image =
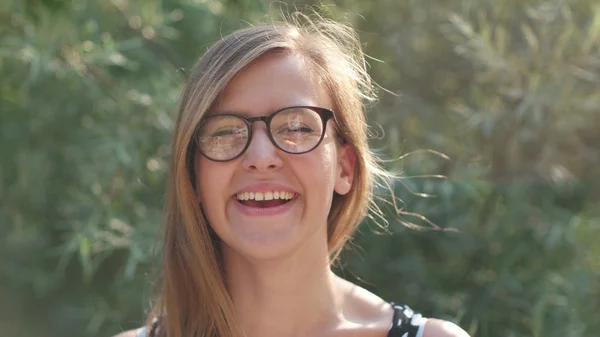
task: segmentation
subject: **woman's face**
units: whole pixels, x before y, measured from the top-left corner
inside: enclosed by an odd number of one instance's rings
[[[198,180],[198,199],[211,226],[223,243],[222,249],[252,259],[270,259],[288,255],[304,247],[317,245],[323,249],[327,249],[327,220],[334,192],[345,195],[351,187],[354,161],[354,152],[350,146],[340,144],[335,135],[334,124],[330,119],[324,138],[320,145],[311,152],[297,155],[285,153],[270,142],[265,123],[260,121],[253,123],[252,138],[247,150],[236,159],[225,162],[212,161],[197,153],[196,158],[196,176]],[[212,114],[232,113],[249,117],[266,116],[282,108],[292,106],[313,106],[332,109],[332,102],[325,90],[298,56],[287,54],[268,54],[253,62],[232,79],[211,111]],[[250,198],[253,193],[256,200],[238,200]],[[261,201],[259,196],[272,201]]]

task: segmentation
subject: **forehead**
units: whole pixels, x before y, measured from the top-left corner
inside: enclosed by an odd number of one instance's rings
[[[332,102],[322,83],[306,61],[298,55],[289,53],[271,53],[260,57],[241,70],[228,84],[222,93],[211,113],[234,112],[249,115],[264,115],[287,106],[302,105],[307,105],[331,108]]]

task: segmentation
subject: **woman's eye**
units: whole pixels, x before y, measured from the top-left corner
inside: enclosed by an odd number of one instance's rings
[[[307,127],[301,127],[297,129],[296,128],[296,132],[309,133],[313,132],[313,130],[311,128]]]
[[[221,137],[230,136],[234,134],[234,133],[233,129],[223,129],[219,130],[212,132],[210,136],[213,137]]]
[[[290,124],[286,126],[288,127],[283,128],[283,132],[302,133],[312,133],[313,131],[312,129],[306,126],[295,124]]]

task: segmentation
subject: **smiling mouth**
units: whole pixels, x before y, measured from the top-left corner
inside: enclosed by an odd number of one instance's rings
[[[236,194],[234,198],[241,204],[248,207],[261,208],[267,208],[280,206],[289,202],[298,194],[290,192],[282,191],[275,191],[273,192],[245,192]]]

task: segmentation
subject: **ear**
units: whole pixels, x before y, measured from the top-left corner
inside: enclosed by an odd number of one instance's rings
[[[341,195],[347,194],[351,189],[354,178],[354,171],[356,159],[356,152],[354,148],[349,144],[345,144],[339,149],[338,164],[337,162],[336,180],[334,188],[335,192]]]

